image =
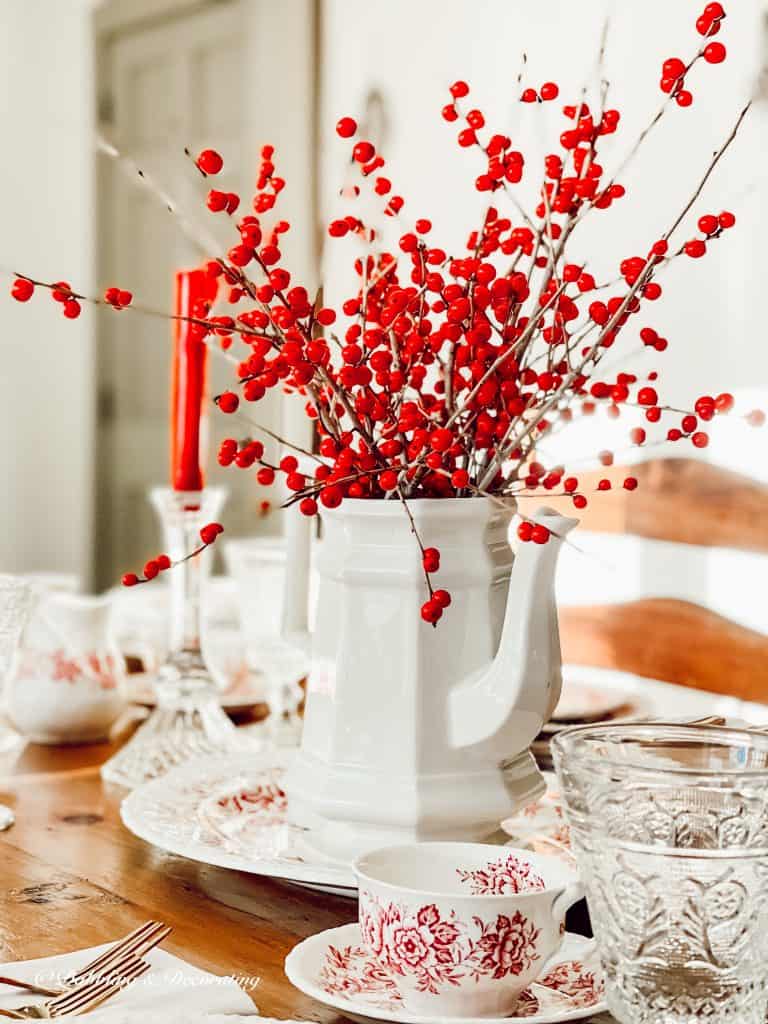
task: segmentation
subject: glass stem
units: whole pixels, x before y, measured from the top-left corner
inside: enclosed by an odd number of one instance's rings
[[[169,649],[167,658],[157,676],[158,698],[166,702],[198,695],[215,696],[215,683],[206,665],[201,644],[202,592],[210,568],[211,551],[204,552],[175,566],[168,573],[170,593]],[[152,501],[161,521],[165,550],[174,563],[201,546],[200,527],[218,517],[225,496],[221,489],[211,488],[198,492],[177,491],[166,488],[158,488],[152,491]]]
[[[174,659],[178,654],[201,656],[201,588],[204,553],[175,566],[170,575],[171,593],[170,614],[169,658]],[[172,559],[177,559],[200,545],[199,533],[200,519],[199,509],[191,510],[181,510],[178,523],[166,525],[165,534],[166,549]]]

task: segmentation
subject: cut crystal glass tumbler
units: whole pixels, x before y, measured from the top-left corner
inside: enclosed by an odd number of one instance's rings
[[[553,739],[552,747],[574,851],[585,887],[591,918],[605,972],[607,1001],[612,1014],[623,1024],[765,1024],[768,1001],[768,736],[735,729],[654,723],[629,723],[569,729]]]

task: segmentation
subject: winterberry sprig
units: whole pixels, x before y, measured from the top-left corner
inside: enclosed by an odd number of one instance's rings
[[[144,566],[142,575],[132,572],[125,573],[122,578],[122,584],[127,587],[149,582],[165,572],[198,556],[215,542],[218,536],[224,531],[224,527],[219,523],[215,522],[207,524],[200,529],[200,537],[202,542],[197,548],[173,562],[166,553],[162,553],[147,561]]]

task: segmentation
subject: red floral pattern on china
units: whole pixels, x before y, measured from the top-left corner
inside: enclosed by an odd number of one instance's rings
[[[367,1005],[396,1012],[403,1008],[403,998],[397,986],[396,979],[375,960],[363,946],[348,946],[340,949],[332,946],[327,949],[319,975],[320,984],[327,994],[347,998],[351,1000],[362,999]],[[528,987],[521,994],[514,1012],[516,1017],[533,1017],[543,1009],[541,1003],[546,997],[542,989],[548,990],[555,996],[569,998],[574,1008],[589,1008],[603,999],[603,982],[599,976],[579,961],[573,960],[560,963],[536,984],[542,1000]]]
[[[287,810],[288,803],[286,794],[280,786],[273,782],[259,784],[246,790],[242,789],[222,796],[217,802],[218,806],[225,810],[239,814],[264,814],[271,818],[283,815]]]
[[[505,895],[540,890],[546,887],[544,881],[536,872],[530,862],[523,860],[510,853],[507,857],[487,864],[484,868],[472,870],[456,869],[461,883],[468,883],[472,895]]]
[[[362,891],[360,923],[365,944],[394,975],[415,977],[418,990],[438,994],[442,987],[456,984],[468,977],[478,980],[483,977],[496,979],[524,974],[540,957],[535,948],[541,931],[518,910],[510,915],[498,914],[494,922],[484,922],[475,916],[470,924],[462,921],[452,912],[444,918],[435,904],[425,905],[414,912],[396,903],[381,903],[369,893]]]
[[[57,682],[78,683],[94,683],[100,688],[106,690],[113,689],[117,686],[118,668],[115,657],[110,654],[100,655],[94,651],[75,656],[67,655],[62,649],[49,652],[26,652],[22,658],[20,667],[17,672],[18,677],[49,679]]]

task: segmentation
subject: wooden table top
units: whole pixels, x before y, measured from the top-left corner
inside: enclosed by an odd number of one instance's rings
[[[321,930],[356,920],[356,902],[308,890],[273,880],[199,864],[162,852],[130,834],[119,820],[119,804],[124,791],[111,789],[101,783],[98,768],[115,750],[108,744],[62,748],[28,745],[9,775],[0,775],[0,800],[15,809],[16,825],[0,835],[0,962],[51,955],[115,940],[149,918],[162,919],[175,929],[162,947],[201,969],[217,974],[261,978],[251,994],[262,1015],[337,1023],[347,1019],[298,992],[283,974],[284,957],[298,941]]]

